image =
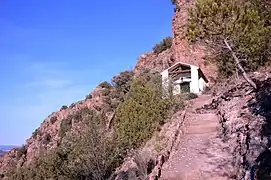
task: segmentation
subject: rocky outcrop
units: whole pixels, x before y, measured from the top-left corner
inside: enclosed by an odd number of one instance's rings
[[[155,70],[160,72],[177,62],[182,62],[190,64],[195,65],[201,68],[204,73],[211,83],[213,83],[217,77],[217,69],[215,64],[206,59],[210,52],[210,50],[205,45],[198,43],[189,43],[185,36],[186,32],[186,28],[188,17],[188,10],[195,5],[195,0],[176,0],[176,6],[174,16],[172,22],[173,40],[171,48],[161,53],[157,54],[152,51],[144,54],[140,56],[134,70],[136,73],[147,68]]]
[[[156,71],[161,72],[165,69],[169,67],[176,62],[174,61],[173,57],[173,54],[172,49],[167,49],[169,50],[164,51],[161,53],[157,54],[152,51],[144,54],[139,57],[134,69],[135,73],[139,73],[145,69],[151,69]]]
[[[189,8],[193,7],[195,4],[196,0],[177,0],[175,1],[176,5],[175,12],[173,19],[172,25],[173,37],[173,42],[172,46],[173,52],[173,58],[175,61],[179,61],[195,65],[201,68],[203,72],[208,78],[211,81],[217,77],[217,70],[215,65],[205,60],[205,56],[210,52],[207,48],[207,47],[203,45],[198,43],[194,44],[189,43],[186,38],[185,36],[186,32],[186,27],[188,18],[188,14]]]
[[[270,102],[271,98],[270,94],[271,90],[271,85],[270,68],[263,71],[255,72],[252,76],[259,88],[256,92],[245,80],[241,79],[237,80],[233,79],[218,85],[213,91],[214,98],[211,104],[204,106],[203,109],[208,110],[215,110],[220,119],[220,126],[221,128],[220,137],[227,145],[227,147],[231,155],[230,165],[233,170],[231,176],[238,180],[241,179],[249,180],[251,167],[255,164],[255,160],[264,152],[270,147],[270,116],[271,105]]]

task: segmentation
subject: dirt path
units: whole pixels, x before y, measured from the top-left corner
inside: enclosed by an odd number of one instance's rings
[[[196,112],[196,109],[201,107],[205,104],[209,103],[212,100],[210,95],[203,95],[196,99],[191,108],[186,114],[183,127],[183,131],[175,146],[173,151],[170,156],[168,161],[164,165],[162,169],[162,173],[161,179],[166,180],[226,180],[230,179],[227,174],[229,171],[229,157],[228,151],[226,147],[218,136],[219,134],[219,119],[215,113],[206,113],[200,114]]]

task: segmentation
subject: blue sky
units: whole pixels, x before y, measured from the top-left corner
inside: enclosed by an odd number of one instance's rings
[[[64,104],[68,105],[82,99],[98,85],[102,80],[109,80],[120,71],[133,68],[139,55],[150,50],[158,42],[164,37],[171,35],[171,24],[173,9],[170,0],[138,0],[134,1],[116,0],[93,1],[87,0],[48,0],[44,1],[34,0],[1,0],[0,5],[0,80],[1,84],[0,93],[0,144],[20,145],[24,142],[48,115],[57,110]]]

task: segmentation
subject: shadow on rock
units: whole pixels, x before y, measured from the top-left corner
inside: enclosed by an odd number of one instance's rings
[[[267,146],[265,150],[257,157],[256,162],[258,165],[258,169],[256,173],[257,179],[262,180],[271,180],[271,147],[271,95],[271,78],[268,79],[263,81],[261,81],[257,82],[257,86],[259,87],[258,91],[256,93],[256,102],[254,102],[249,105],[253,114],[258,115],[259,115],[265,118],[265,123],[262,125],[261,132],[262,139],[265,138],[267,139]]]
[[[265,122],[262,126],[261,135],[268,138],[268,147],[270,147],[271,145],[271,78],[267,79],[267,80],[260,82],[257,83],[259,88],[259,89],[256,94],[256,102],[250,105],[251,109],[253,114],[258,115],[265,117]]]

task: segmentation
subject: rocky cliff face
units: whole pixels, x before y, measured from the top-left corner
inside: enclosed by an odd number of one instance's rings
[[[211,80],[215,79],[217,76],[217,70],[215,65],[210,63],[206,60],[204,58],[208,53],[209,52],[207,48],[203,45],[198,43],[194,44],[189,43],[185,37],[186,31],[186,26],[188,18],[188,14],[189,8],[193,7],[194,6],[196,1],[194,0],[175,0],[176,4],[175,13],[173,19],[172,27],[173,35],[173,47],[172,45],[173,53],[173,58],[175,62],[179,61],[191,64],[200,67],[206,76]]]
[[[251,75],[255,82],[257,82],[258,90],[256,91],[243,79],[238,80],[234,79],[223,83],[223,86],[217,86],[217,93],[213,93],[214,98],[212,103],[210,104],[209,108],[215,110],[220,119],[221,133],[221,137],[227,145],[228,151],[231,155],[230,162],[226,163],[233,169],[232,177],[235,179],[241,179],[250,180],[250,169],[255,162],[255,161],[259,156],[263,156],[262,162],[270,158],[263,154],[270,145],[270,109],[271,111],[270,96],[271,84],[270,67],[265,67],[267,68],[258,71]],[[269,165],[265,164],[260,169],[270,165],[270,161],[268,160]]]
[[[159,54],[156,54],[152,51],[142,55],[138,59],[138,61],[135,67],[135,71],[137,72],[145,68],[153,69],[161,72],[163,70],[169,67],[177,62],[182,62],[190,64],[195,65],[201,68],[203,72],[206,76],[212,83],[217,77],[217,69],[215,65],[206,59],[206,57],[210,51],[207,47],[202,44],[198,43],[189,43],[185,37],[186,31],[186,26],[188,18],[188,13],[189,9],[195,5],[195,0],[176,0],[176,6],[174,15],[172,20],[172,24],[173,40],[171,48]]]
[[[139,57],[136,65],[134,70],[136,74],[137,73],[138,73],[145,69],[151,69],[160,72],[169,67],[175,62],[173,58],[173,51],[172,49],[168,49],[168,50],[161,52],[163,53],[156,54],[152,51],[144,54]]]

